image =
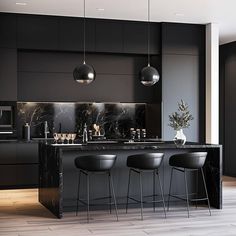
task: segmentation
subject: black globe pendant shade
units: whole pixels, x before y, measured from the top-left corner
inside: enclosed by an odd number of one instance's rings
[[[143,85],[147,86],[151,86],[157,83],[158,82],[160,77],[158,71],[153,67],[149,65],[145,67],[140,71],[140,80]]]
[[[75,81],[82,84],[89,84],[95,80],[96,74],[96,73],[93,67],[87,64],[86,65],[85,58],[86,38],[85,36],[86,36],[85,32],[86,32],[85,28],[86,24],[85,9],[85,0],[84,1],[84,13],[83,24],[84,22],[83,31],[83,64],[76,67],[73,72],[73,76]]]
[[[96,73],[93,67],[85,63],[81,65],[76,67],[73,72],[73,76],[75,81],[82,84],[89,84],[95,80],[96,74]]]
[[[155,84],[159,81],[160,76],[156,68],[150,66],[150,30],[150,0],[146,0],[148,1],[148,22],[147,27],[148,25],[147,45],[148,65],[141,70],[140,73],[140,81],[143,85],[147,86],[151,86]]]

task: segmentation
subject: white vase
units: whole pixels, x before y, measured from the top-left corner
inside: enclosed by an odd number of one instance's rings
[[[178,129],[180,130],[176,130],[176,134],[173,140],[177,147],[178,146],[183,146],[186,142],[186,137],[184,133],[183,134],[183,129]]]

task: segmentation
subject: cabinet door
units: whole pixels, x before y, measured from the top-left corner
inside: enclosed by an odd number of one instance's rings
[[[16,49],[10,49],[0,48],[0,97],[0,101],[16,101],[17,99],[17,53]]]
[[[33,163],[37,164],[38,162],[38,144],[36,143],[18,143],[17,146],[17,155],[16,162],[17,164],[21,163],[26,164]]]
[[[31,15],[22,15],[18,16],[18,25],[17,34],[18,48],[29,49],[49,49],[54,50],[58,49],[58,36],[59,22],[57,17],[51,17]]]
[[[125,23],[124,24],[124,53],[126,53],[147,54],[148,36],[148,26],[147,22],[127,22]],[[150,40],[149,44],[150,48],[150,54],[159,54],[160,52],[160,24],[158,23],[150,23],[149,27],[150,31]]]
[[[68,18],[62,17],[64,18],[60,18],[59,29],[59,46],[60,50],[73,51],[83,51],[83,41],[84,43],[83,35],[84,37],[83,32],[84,28],[83,19],[79,18]],[[95,22],[94,20],[86,19],[86,51],[90,51],[94,52],[95,50]]]
[[[99,52],[113,52],[122,53],[123,51],[123,23],[122,23],[118,21],[113,21],[97,20],[96,23],[96,51]]]
[[[16,186],[16,165],[0,165],[0,189],[4,189],[9,188],[13,186]]]
[[[163,41],[162,49],[162,53],[165,54],[183,54],[194,55],[205,54],[205,25],[186,24],[168,23],[163,23],[162,26],[162,43]]]
[[[145,22],[126,22],[128,23],[124,23],[124,52],[127,53],[147,54],[147,23]]]
[[[16,160],[16,145],[18,144],[14,143],[1,143],[0,146],[0,164],[15,164]]]
[[[0,16],[0,47],[11,48],[16,48],[16,15],[14,14],[1,13]]]
[[[29,187],[31,186],[33,187],[38,186],[38,178],[39,180],[38,173],[38,164],[31,164],[29,165],[17,165],[16,172],[16,185],[19,186]]]

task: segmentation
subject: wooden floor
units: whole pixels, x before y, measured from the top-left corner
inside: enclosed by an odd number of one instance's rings
[[[132,235],[136,236],[159,235],[183,236],[216,235],[224,236],[229,235],[236,236],[236,179],[232,178],[224,178],[223,203],[223,210],[219,210],[213,209],[211,218],[206,207],[201,207],[197,210],[192,206],[191,216],[188,220],[185,207],[180,205],[178,208],[171,208],[166,220],[160,207],[155,213],[149,208],[145,208],[144,215],[144,221],[140,221],[139,209],[133,209],[126,215],[124,210],[120,210],[120,221],[116,222],[114,214],[110,215],[108,212],[102,211],[91,212],[92,220],[88,225],[86,222],[86,214],[82,213],[77,218],[74,213],[66,213],[64,218],[60,220],[56,218],[42,206],[37,201],[37,190],[4,190],[0,191],[0,235],[19,236],[46,236],[50,235],[63,236],[70,236],[74,235],[79,236],[106,236],[110,235],[115,236],[127,236]]]

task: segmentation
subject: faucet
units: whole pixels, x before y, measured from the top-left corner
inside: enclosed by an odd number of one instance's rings
[[[44,138],[47,139],[48,137],[49,132],[48,123],[46,120],[44,123]]]

